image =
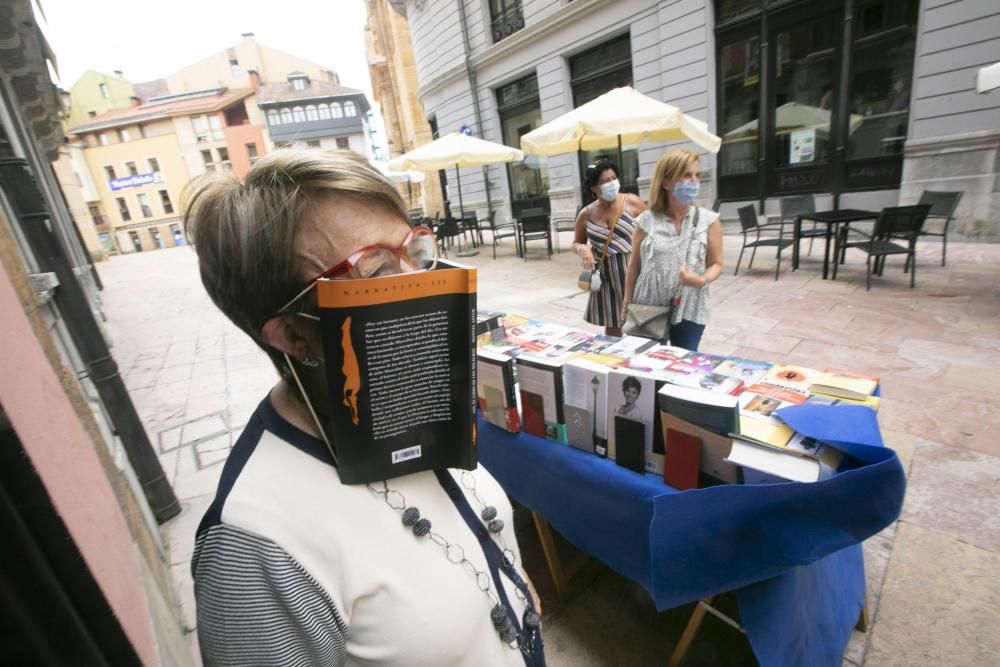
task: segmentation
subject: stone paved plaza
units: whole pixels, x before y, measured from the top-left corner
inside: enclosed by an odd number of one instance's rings
[[[849,253],[836,282],[820,279],[820,246],[792,273],[785,258],[779,281],[774,281],[774,258],[758,256],[753,269],[732,277],[741,237],[725,236],[726,270],[712,289],[713,317],[702,343],[703,351],[818,367],[845,367],[881,375],[883,399],[879,419],[887,444],[897,450],[910,479],[901,519],[865,543],[870,630],[853,636],[844,665],[1000,665],[1000,501],[1000,413],[995,404],[1000,391],[1000,245],[949,244],[947,268],[940,267],[940,245],[929,242],[920,247],[916,288],[911,290],[900,258],[892,260],[866,293],[863,255]],[[189,564],[195,528],[213,495],[221,465],[244,422],[276,379],[267,357],[217,311],[201,288],[193,250],[185,247],[113,258],[97,266],[106,287],[102,296],[114,352],[145,427],[184,509],[161,529],[187,628],[195,628]],[[549,663],[558,666],[664,664],[680,634],[691,606],[658,614],[642,589],[591,560],[565,605],[557,600],[529,520],[517,521],[527,569],[542,595]],[[540,246],[530,248],[527,262],[515,256],[510,238],[492,258],[487,232],[487,248],[466,261],[479,267],[480,305],[586,328],[581,318],[585,298],[573,289],[579,261],[566,250],[547,260]],[[684,665],[755,665],[745,637],[709,615]]]

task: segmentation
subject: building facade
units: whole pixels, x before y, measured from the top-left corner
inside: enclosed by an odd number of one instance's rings
[[[125,79],[122,72],[118,71],[111,75],[87,69],[69,90],[70,98],[69,112],[65,115],[64,125],[67,129],[81,124],[112,109],[129,106],[136,93],[134,85]]]
[[[52,169],[64,149],[61,102],[50,76],[50,52],[36,23],[30,0],[0,0],[0,28],[4,45],[0,65],[0,336],[3,340],[0,361],[0,511],[5,529],[0,558],[4,662],[15,664],[192,664],[170,581],[166,554],[156,526],[180,510],[132,405],[101,330],[97,282]]]
[[[262,84],[258,92],[258,105],[265,115],[267,129],[270,139],[276,147],[305,147],[350,149],[371,159],[372,155],[369,139],[368,117],[369,105],[366,96],[360,91],[339,85],[331,75],[325,80],[315,80],[304,72],[295,71],[288,74],[285,81]]]
[[[83,106],[84,97],[73,92],[69,117],[80,121],[70,126],[68,156],[77,178],[64,168],[66,189],[83,197],[73,210],[88,248],[93,253],[129,253],[186,244],[180,209],[181,192],[191,179],[208,171],[230,171],[241,179],[257,159],[277,146],[349,148],[370,158],[372,154],[369,133],[369,104],[363,92],[341,86],[335,71],[257,43],[252,33],[246,33],[239,44],[194,63],[164,78],[132,85],[122,79],[101,114]],[[102,92],[103,75],[88,72],[74,86],[72,91]]]
[[[998,97],[974,95],[975,69],[996,59],[1000,6],[983,0],[960,0],[951,3],[911,0],[623,0],[615,3],[587,0],[392,0],[390,4],[409,19],[419,83],[417,94],[431,124],[443,134],[469,125],[479,137],[516,146],[523,134],[616,86],[629,85],[704,121],[724,140],[719,155],[702,155],[704,201],[719,197],[725,202],[723,213],[751,200],[776,213],[779,196],[816,193],[818,204],[870,208],[914,202],[924,189],[965,190],[953,230],[968,237],[999,236],[996,186],[1000,144]],[[575,153],[461,173],[465,199],[485,208],[487,190],[494,207],[506,213],[540,205],[557,214],[570,216],[587,197],[580,184],[582,169],[595,156]],[[622,185],[645,196],[652,168],[667,144],[623,146]]]
[[[393,9],[387,0],[365,0],[368,19],[365,30],[367,58],[374,97],[381,109],[386,131],[390,160],[433,140],[432,130],[423,107],[417,99],[418,80],[409,25],[406,19]],[[436,173],[427,173],[423,183],[408,183],[397,185],[411,209],[421,211],[430,217],[444,211],[441,184]]]
[[[262,114],[254,102],[254,88],[232,89],[216,88],[154,98],[143,104],[112,110],[70,130],[76,142],[83,147],[87,169],[96,185],[93,200],[87,201],[90,214],[110,227],[111,244],[117,252],[129,253],[185,244],[180,207],[181,194],[190,179],[208,171],[231,171],[240,177],[249,169],[252,160],[266,151]]]

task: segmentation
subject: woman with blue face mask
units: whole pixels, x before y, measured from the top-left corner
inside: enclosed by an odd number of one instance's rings
[[[621,336],[625,273],[632,247],[632,238],[636,217],[645,210],[645,203],[634,194],[620,192],[619,172],[617,166],[605,157],[586,167],[584,183],[596,198],[591,204],[582,208],[576,220],[573,247],[585,269],[593,269],[600,263],[600,290],[590,292],[584,316],[587,322],[605,327],[605,335]]]
[[[710,312],[708,285],[722,274],[723,262],[722,231],[718,213],[694,205],[700,190],[700,162],[698,153],[675,148],[662,156],[655,167],[651,184],[649,209],[637,218],[632,244],[635,249],[627,267],[622,318],[629,303],[671,307],[669,344],[697,352]]]

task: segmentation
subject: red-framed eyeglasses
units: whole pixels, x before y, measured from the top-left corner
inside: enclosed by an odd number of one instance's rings
[[[395,248],[379,244],[370,245],[358,249],[344,260],[313,278],[304,289],[283,307],[278,312],[284,312],[312,289],[319,280],[335,280],[364,279],[433,269],[438,259],[436,238],[433,231],[425,226],[415,226],[408,233],[401,244]]]

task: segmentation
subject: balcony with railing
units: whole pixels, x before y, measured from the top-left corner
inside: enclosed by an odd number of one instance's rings
[[[494,43],[499,42],[525,27],[524,19],[520,0],[490,0],[490,6],[492,39]]]

